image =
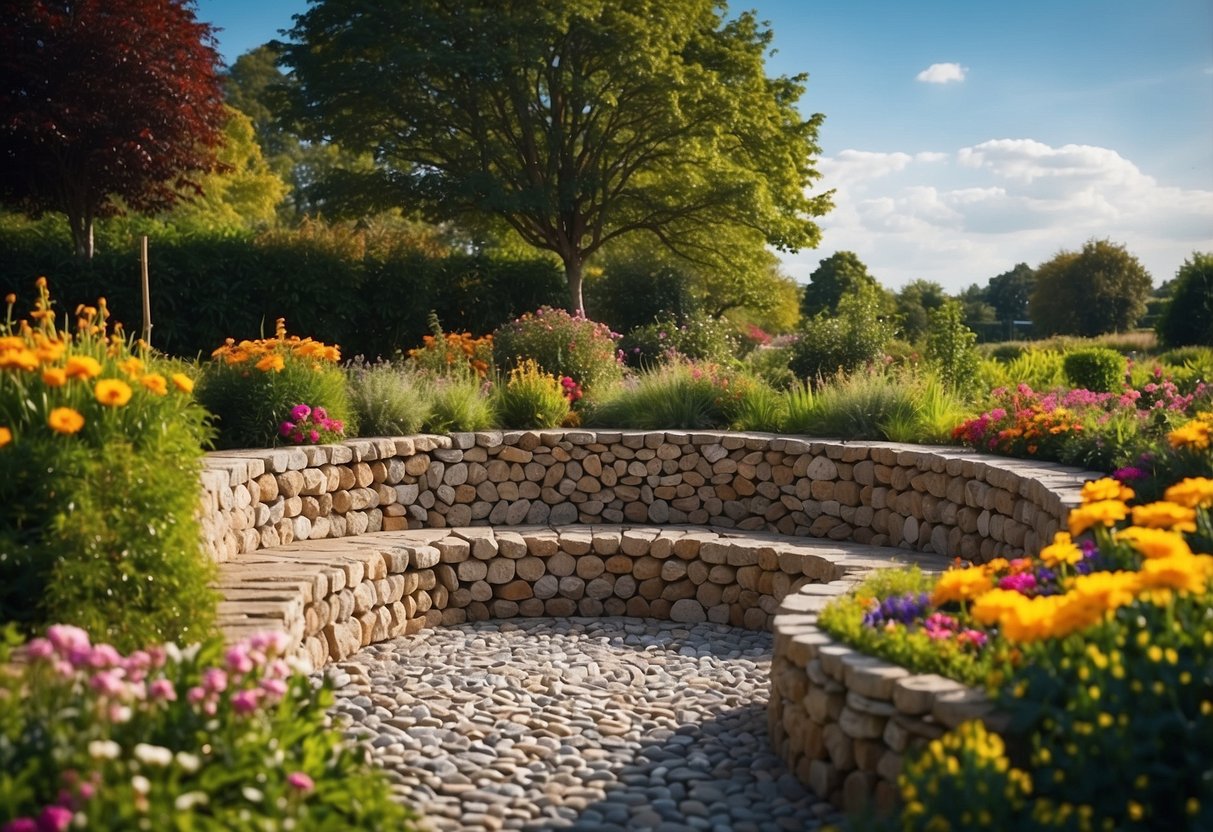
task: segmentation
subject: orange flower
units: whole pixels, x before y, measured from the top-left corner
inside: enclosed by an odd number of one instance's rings
[[[32,351],[28,349],[17,349],[0,351],[0,369],[17,369],[27,371],[34,371],[39,365],[38,356]]]
[[[77,411],[69,407],[58,407],[51,411],[48,418],[48,425],[56,432],[62,434],[73,434],[81,430],[84,425],[84,417]]]
[[[279,372],[283,370],[285,365],[283,357],[278,354],[267,354],[256,363],[256,369],[267,372]]]
[[[12,441],[12,433],[10,429],[6,427],[0,427],[0,448],[4,447]]]
[[[1068,519],[1069,532],[1073,536],[1078,536],[1094,525],[1099,524],[1109,527],[1127,516],[1128,510],[1124,503],[1116,500],[1101,500],[1083,505],[1070,511]]]
[[[1110,476],[1096,480],[1088,481],[1082,486],[1081,499],[1084,504],[1094,502],[1108,500],[1117,500],[1125,503],[1135,496],[1134,491]]]
[[[1162,501],[1134,507],[1132,511],[1134,524],[1140,526],[1156,529],[1171,529],[1182,532],[1196,532],[1195,515],[1195,509],[1166,501]]]
[[[127,383],[118,379],[103,379],[96,384],[94,392],[97,401],[106,407],[121,407],[128,403],[132,395],[132,389]]]
[[[1168,487],[1164,495],[1168,501],[1194,509],[1200,507],[1213,508],[1213,479],[1201,477],[1190,477]]]
[[[65,370],[61,368],[48,368],[42,372],[42,381],[48,387],[56,388],[64,386],[67,381],[67,376]]]
[[[194,388],[194,381],[187,375],[180,373],[175,373],[170,377],[177,390],[184,393],[191,393]]]
[[[137,357],[131,356],[119,363],[119,367],[124,373],[133,378],[137,378],[144,368],[144,362]]]
[[[65,372],[68,378],[87,380],[95,377],[101,374],[102,368],[98,361],[90,356],[79,355],[69,357],[65,365]]]
[[[139,382],[148,390],[154,394],[159,396],[163,396],[167,394],[167,382],[163,375],[154,373],[143,376]]]
[[[1190,447],[1196,450],[1200,450],[1210,447],[1210,424],[1197,419],[1190,422],[1174,430],[1168,434],[1168,440],[1173,448]]]
[[[1162,558],[1192,555],[1189,545],[1181,534],[1161,529],[1133,526],[1119,532],[1116,537],[1127,541],[1146,558]]]

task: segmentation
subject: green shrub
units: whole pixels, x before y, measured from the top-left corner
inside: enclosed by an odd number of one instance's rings
[[[286,639],[279,634],[254,636],[227,649],[217,641],[183,650],[169,644],[122,655],[108,645],[92,644],[84,630],[57,625],[21,650],[22,660],[10,666],[10,649],[0,646],[0,699],[0,825],[7,829],[65,829],[69,827],[103,829],[298,830],[415,829],[413,813],[394,802],[384,774],[367,763],[365,752],[341,741],[339,734],[329,729],[330,685],[317,686],[281,659]]]
[[[512,370],[505,385],[497,387],[495,407],[500,421],[504,427],[520,429],[525,428],[551,428],[559,426],[569,414],[570,403],[561,384],[553,375],[543,372],[533,360],[526,360]]]
[[[940,308],[930,311],[925,353],[927,360],[937,373],[946,387],[967,396],[975,391],[979,355],[976,348],[977,335],[963,323],[963,306],[954,301],[947,301]]]
[[[595,407],[586,416],[586,423],[598,426],[639,429],[681,428],[686,429],[726,428],[737,424],[742,403],[760,383],[751,377],[713,365],[700,365],[680,361],[668,364],[629,380],[598,400]]]
[[[736,430],[778,432],[782,430],[787,417],[788,409],[786,396],[756,379],[756,383],[744,385],[741,389],[741,395],[734,407],[734,415],[730,427]]]
[[[631,330],[619,342],[628,365],[636,367],[649,367],[676,357],[694,361],[727,362],[735,356],[739,348],[739,341],[735,329],[728,321],[703,315],[691,315],[680,324],[673,318],[659,320]]]
[[[978,388],[993,389],[1004,387],[1013,388],[1022,383],[1038,390],[1045,390],[1064,385],[1063,353],[1056,350],[1029,348],[1008,361],[984,360],[978,365],[976,384]]]
[[[357,423],[360,436],[397,436],[414,434],[420,431],[427,418],[429,405],[421,384],[412,373],[400,366],[387,362],[367,364],[355,360],[349,369],[349,392],[351,408]]]
[[[214,445],[219,448],[265,448],[288,440],[279,429],[297,405],[321,407],[351,435],[356,435],[357,428],[350,405],[346,375],[335,365],[340,358],[339,348],[304,338],[287,336],[283,320],[278,319],[276,338],[236,342],[231,340],[213,353],[214,360],[206,367],[198,386],[198,399],[216,418],[218,437]]]
[[[585,304],[596,320],[603,321],[616,331],[628,332],[656,320],[679,319],[693,312],[696,305],[691,293],[689,276],[670,265],[655,264],[646,257],[612,258],[600,274],[588,275],[584,285]]]
[[[16,621],[28,632],[50,621],[86,625],[116,644],[131,646],[153,639],[174,639],[209,634],[216,601],[208,586],[214,566],[202,549],[197,500],[202,442],[207,438],[206,415],[190,396],[193,380],[150,355],[134,356],[119,333],[109,334],[105,305],[84,312],[83,326],[74,337],[54,327],[49,296],[42,280],[34,316],[38,329],[13,331],[10,323],[0,322],[0,622]]]
[[[743,361],[744,370],[775,389],[788,390],[796,383],[796,376],[788,366],[791,355],[791,348],[770,346],[756,348],[747,353]]]
[[[428,403],[428,411],[423,427],[426,432],[443,433],[488,430],[496,426],[497,420],[492,401],[482,388],[482,383],[474,377],[466,375],[430,378],[425,385],[425,392]]]
[[[592,396],[596,387],[607,386],[621,377],[621,361],[616,349],[616,336],[603,324],[593,322],[579,315],[572,315],[563,310],[545,306],[533,314],[528,313],[498,329],[493,335],[493,353],[497,367],[508,371],[526,359],[533,359],[542,370],[560,378],[569,377]]]
[[[1097,392],[1116,392],[1124,387],[1127,370],[1127,362],[1124,356],[1113,350],[1101,347],[1090,347],[1071,351],[1066,353],[1063,359],[1063,367],[1067,380],[1072,387]]]
[[[1180,267],[1175,279],[1170,298],[1156,326],[1158,338],[1162,345],[1169,348],[1198,345],[1213,347],[1213,253],[1195,253]]]
[[[887,345],[893,338],[895,328],[892,322],[881,317],[881,304],[877,289],[861,285],[856,291],[843,297],[835,317],[823,312],[802,324],[798,339],[792,347],[791,368],[796,375],[812,384],[832,377],[839,372],[850,373],[879,362]]]

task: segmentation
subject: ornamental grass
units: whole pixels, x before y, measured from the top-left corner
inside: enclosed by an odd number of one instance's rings
[[[1197,475],[1168,484],[1158,499],[1141,499],[1129,485],[1110,477],[1087,483],[1063,530],[1035,555],[957,566],[932,582],[885,575],[822,612],[821,625],[845,641],[919,671],[939,672],[967,683],[987,687],[1009,719],[1012,752],[971,724],[943,736],[906,764],[900,785],[907,810],[890,827],[905,830],[1020,829],[1213,829],[1213,515],[1213,478]],[[1213,471],[1213,457],[1198,418],[1196,427],[1171,432],[1167,439],[1190,466]]]
[[[164,360],[125,337],[120,326],[110,322],[104,298],[94,307],[78,307],[74,329],[58,324],[45,278],[38,279],[36,305],[26,319],[16,319],[11,295],[0,331],[0,623],[16,622],[28,633],[53,620],[87,627],[111,642],[127,647],[150,640],[205,636],[213,619],[215,597],[207,587],[213,566],[202,550],[196,498],[203,443],[209,435],[205,413],[192,397],[193,381],[180,365]]]

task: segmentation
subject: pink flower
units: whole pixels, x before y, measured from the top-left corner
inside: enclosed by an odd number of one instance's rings
[[[238,714],[248,714],[254,712],[258,708],[262,695],[262,691],[255,689],[243,690],[233,696],[231,700],[231,704],[234,711]]]
[[[80,628],[69,625],[52,625],[47,632],[47,637],[59,653],[65,656],[73,650],[89,650],[90,642],[87,632]]]
[[[1023,595],[1030,595],[1037,585],[1035,575],[1029,572],[1020,572],[1022,573],[1013,574],[1002,577],[997,584],[1000,589],[1015,591]]]
[[[206,692],[215,693],[220,693],[227,689],[228,683],[228,677],[226,672],[219,668],[209,668],[203,673],[202,680],[203,687]],[[251,670],[251,661],[248,668]]]
[[[285,682],[280,679],[268,678],[261,680],[260,687],[268,697],[275,700],[280,699],[284,696],[287,691],[287,686]]]
[[[319,444],[320,436],[319,432],[313,429],[309,431],[308,436],[309,441],[313,444]]]
[[[45,808],[40,815],[37,821],[38,832],[62,832],[67,829],[72,819],[73,814],[71,810],[62,806],[53,805]]]
[[[260,652],[282,654],[289,645],[289,638],[284,632],[268,630],[253,634],[248,640],[249,649]]]
[[[314,419],[318,421],[323,422],[328,419],[327,413],[324,407],[317,406],[312,412]]]
[[[176,688],[170,680],[166,679],[157,679],[151,683],[148,690],[149,698],[155,701],[164,701],[169,702],[177,700],[177,695]]]
[[[122,656],[112,645],[106,644],[100,644],[93,646],[89,659],[90,667],[101,669],[120,666],[122,663]]]
[[[207,691],[203,688],[199,686],[194,686],[189,689],[187,693],[187,701],[193,705],[197,705],[202,702],[207,698]]]
[[[39,832],[38,824],[34,819],[25,817],[16,818],[6,823],[0,830],[0,832]]]
[[[40,660],[50,658],[54,653],[54,647],[48,639],[42,638],[36,638],[27,643],[25,650],[26,655],[32,660]]]
[[[119,671],[108,670],[97,673],[90,680],[90,687],[103,696],[117,698],[127,691]]]
[[[279,434],[283,437],[288,437],[295,429],[295,425],[289,421],[283,421],[279,427]]]
[[[297,422],[308,418],[312,413],[312,409],[305,404],[299,404],[292,408],[290,414],[292,419]]]
[[[315,786],[314,781],[305,772],[297,771],[287,775],[287,783],[293,788],[303,793],[307,793],[313,790]]]

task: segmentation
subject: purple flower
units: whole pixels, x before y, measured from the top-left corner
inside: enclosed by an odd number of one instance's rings
[[[863,619],[863,624],[873,627],[881,627],[889,623],[909,624],[924,614],[929,604],[929,593],[909,593],[891,596],[883,600],[877,608],[866,613]]]

